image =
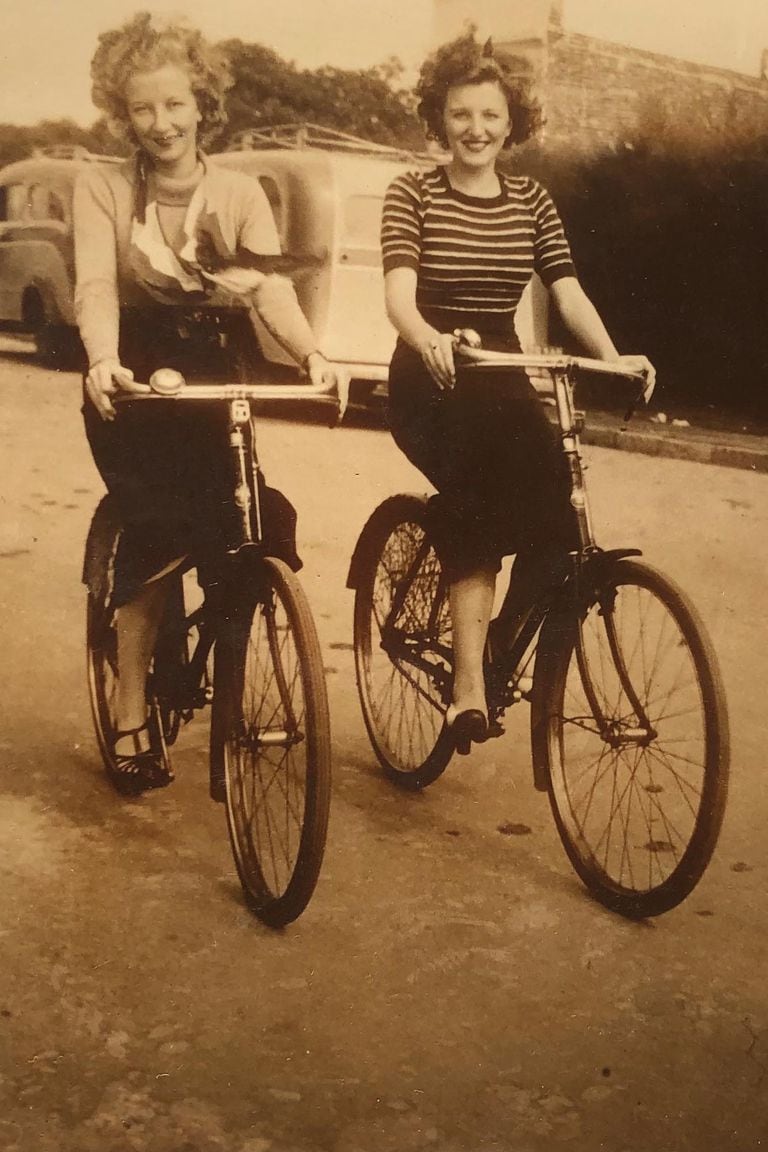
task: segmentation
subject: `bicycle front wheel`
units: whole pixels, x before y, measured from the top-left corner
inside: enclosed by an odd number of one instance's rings
[[[388,778],[402,786],[416,791],[440,777],[454,752],[454,742],[445,722],[445,710],[450,698],[452,674],[451,629],[448,602],[439,560],[429,540],[426,523],[426,499],[405,494],[387,501],[369,523],[372,527],[363,539],[359,557],[354,610],[354,647],[358,690],[365,724],[373,748]]]
[[[329,713],[321,652],[311,612],[301,585],[283,561],[267,558],[257,584],[238,591],[233,616],[223,623],[215,645],[214,702],[218,730],[222,733],[228,827],[235,861],[247,904],[261,920],[275,928],[294,921],[307,906],[317,883],[323,857],[330,804],[331,756]]]
[[[608,907],[633,919],[660,914],[679,904],[694,888],[711,858],[722,822],[727,794],[729,745],[727,711],[714,651],[698,615],[680,589],[648,563],[623,558],[610,565],[593,605],[566,629],[567,640],[556,659],[547,706],[547,749],[550,801],[560,837],[575,870],[593,894]]]

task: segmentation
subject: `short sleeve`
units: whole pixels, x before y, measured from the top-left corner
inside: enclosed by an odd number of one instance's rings
[[[533,199],[533,212],[536,224],[536,232],[534,244],[534,260],[535,270],[545,285],[549,286],[559,279],[576,275],[570,249],[559,214],[548,192],[535,181],[532,181]]]
[[[413,173],[404,173],[391,183],[385,195],[382,218],[381,241],[384,274],[397,267],[408,267],[418,271],[421,251],[421,238],[422,202],[421,191],[417,176]]]
[[[271,205],[260,183],[255,179],[250,178],[244,183],[243,204],[243,219],[241,224],[239,242],[245,248],[258,255],[279,255],[281,251],[279,236]]]

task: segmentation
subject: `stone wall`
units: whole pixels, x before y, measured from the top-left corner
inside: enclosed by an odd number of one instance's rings
[[[548,145],[573,147],[580,151],[622,147],[639,140],[663,137],[694,142],[745,139],[768,134],[768,80],[713,67],[700,65],[575,33],[564,33],[551,29],[540,75],[540,94],[546,118],[544,139]]]

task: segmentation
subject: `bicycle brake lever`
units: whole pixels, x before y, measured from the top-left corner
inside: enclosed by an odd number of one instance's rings
[[[648,387],[647,380],[644,380],[639,391],[632,401],[630,405],[627,409],[622,423],[624,427],[630,422],[638,406],[645,398]],[[648,399],[651,399],[649,394]]]

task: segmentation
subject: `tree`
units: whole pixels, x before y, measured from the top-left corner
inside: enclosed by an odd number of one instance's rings
[[[232,40],[222,45],[229,57],[235,81],[228,100],[229,123],[225,132],[213,144],[221,144],[228,134],[252,127],[269,124],[311,122],[364,137],[373,141],[405,147],[423,147],[423,138],[409,92],[397,87],[402,75],[402,65],[394,57],[375,67],[355,72],[327,66],[316,70],[301,70],[264,46]]]

